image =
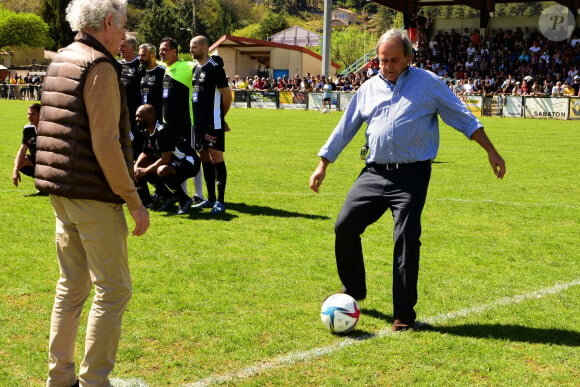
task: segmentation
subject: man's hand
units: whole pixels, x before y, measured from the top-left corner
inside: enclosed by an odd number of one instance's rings
[[[12,179],[13,184],[17,187],[18,187],[20,180],[21,182],[21,177],[19,172],[16,168],[13,172]]]
[[[136,180],[140,179],[142,177],[146,174],[146,169],[141,167],[135,167],[134,170],[134,175]]]
[[[326,173],[326,169],[329,163],[330,163],[327,159],[321,158],[318,166],[311,176],[310,179],[310,187],[313,191],[317,193],[319,192],[319,188],[323,181],[325,177]]]
[[[496,152],[489,152],[488,155],[489,162],[497,178],[502,179],[506,173],[506,169],[505,162],[501,156]]]
[[[135,227],[132,233],[133,236],[141,236],[146,232],[150,225],[150,221],[149,214],[146,208],[142,205],[134,210],[130,210],[130,213],[133,218],[135,222]]]
[[[483,128],[479,128],[478,130],[473,133],[471,139],[477,142],[487,153],[489,162],[497,178],[502,179],[505,175],[506,171],[506,167],[505,162],[493,145],[485,133]]]

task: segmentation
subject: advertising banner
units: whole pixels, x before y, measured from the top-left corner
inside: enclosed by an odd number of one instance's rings
[[[309,93],[309,101],[308,110],[322,110],[323,93],[317,92]],[[331,102],[330,111],[337,111],[339,93],[335,92],[331,92]]]
[[[519,96],[511,96],[509,95],[504,97],[503,117],[515,117],[520,118],[523,116],[522,113],[523,104],[522,100],[523,98]]]
[[[308,104],[308,109],[311,110],[321,110],[322,108],[322,104],[323,94],[321,93],[316,92],[312,92],[307,94],[309,99]]]
[[[279,91],[279,109],[288,109],[307,110],[307,97],[308,99],[307,93],[298,91]]]
[[[252,108],[277,109],[277,91],[250,91],[250,107]]]
[[[565,97],[556,98],[548,97],[525,97],[525,117],[528,118],[551,119],[567,119],[569,111],[569,99]]]
[[[483,106],[483,98],[484,97],[475,95],[471,96],[472,95],[468,95],[466,96],[462,96],[461,100],[463,101],[466,106],[475,116],[480,117],[482,116]]]
[[[496,114],[505,117],[548,119],[567,119],[580,120],[580,97],[527,97],[507,95],[497,95],[493,102],[497,103]],[[317,92],[287,91],[238,90],[234,90],[232,108],[282,109],[305,110],[322,110],[323,93]],[[340,111],[345,111],[356,92],[332,92],[331,105],[331,110]],[[476,116],[482,116],[484,112],[484,96],[462,96],[461,99],[469,110]],[[489,105],[486,110],[490,110]]]
[[[248,94],[246,90],[234,90],[233,92],[233,96],[232,107],[237,108],[248,108]]]
[[[569,119],[573,119],[575,120],[580,119],[580,98],[578,97],[571,97],[569,101],[570,106],[569,107]]]
[[[339,93],[338,106],[338,110],[342,111],[346,110],[351,100],[354,98],[355,92],[346,92],[344,93]]]

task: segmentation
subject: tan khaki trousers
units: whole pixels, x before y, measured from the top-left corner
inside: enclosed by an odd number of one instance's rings
[[[82,307],[93,285],[95,290],[86,332],[84,357],[80,366],[78,378],[81,386],[110,386],[108,375],[113,370],[121,329],[122,316],[131,297],[131,279],[128,264],[127,239],[128,231],[122,205],[92,200],[66,198],[61,196],[51,195],[50,199],[56,216],[56,242],[60,272],[51,319],[49,351],[49,372],[46,386],[71,386],[77,379],[75,372],[74,349]]]

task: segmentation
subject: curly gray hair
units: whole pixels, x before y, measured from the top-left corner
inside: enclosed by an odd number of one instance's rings
[[[80,31],[84,29],[91,29],[99,31],[103,30],[103,22],[107,15],[112,14],[114,23],[116,27],[121,27],[123,19],[126,15],[127,0],[72,0],[67,7],[66,12],[66,19],[69,23],[73,31]]]

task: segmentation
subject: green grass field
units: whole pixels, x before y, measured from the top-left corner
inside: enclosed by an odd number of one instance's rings
[[[134,294],[125,317],[116,367],[112,375],[115,385],[182,386],[212,384],[290,386],[480,385],[499,386],[577,386],[580,379],[580,193],[579,184],[580,128],[578,122],[566,121],[483,118],[488,134],[506,160],[508,172],[504,180],[494,178],[483,149],[443,124],[441,147],[434,169],[423,219],[422,256],[419,284],[418,319],[430,325],[418,331],[392,334],[387,330],[392,322],[391,295],[392,220],[387,214],[363,235],[369,294],[361,304],[362,316],[355,332],[345,337],[328,334],[319,319],[321,300],[340,287],[333,258],[333,224],[346,193],[364,163],[357,156],[364,139],[362,131],[331,168],[318,196],[308,189],[308,180],[318,161],[316,154],[341,115],[297,111],[237,110],[229,113],[226,157],[228,169],[227,213],[220,217],[193,210],[188,217],[152,212],[150,231],[142,238],[129,237]],[[13,160],[20,142],[28,101],[0,101],[0,122],[4,140],[0,143],[0,386],[41,386],[45,380],[49,321],[58,271],[54,241],[54,219],[48,198],[26,196],[35,192],[32,180],[24,175],[21,187],[15,188],[10,181]],[[82,358],[84,328],[80,326],[77,362]]]

